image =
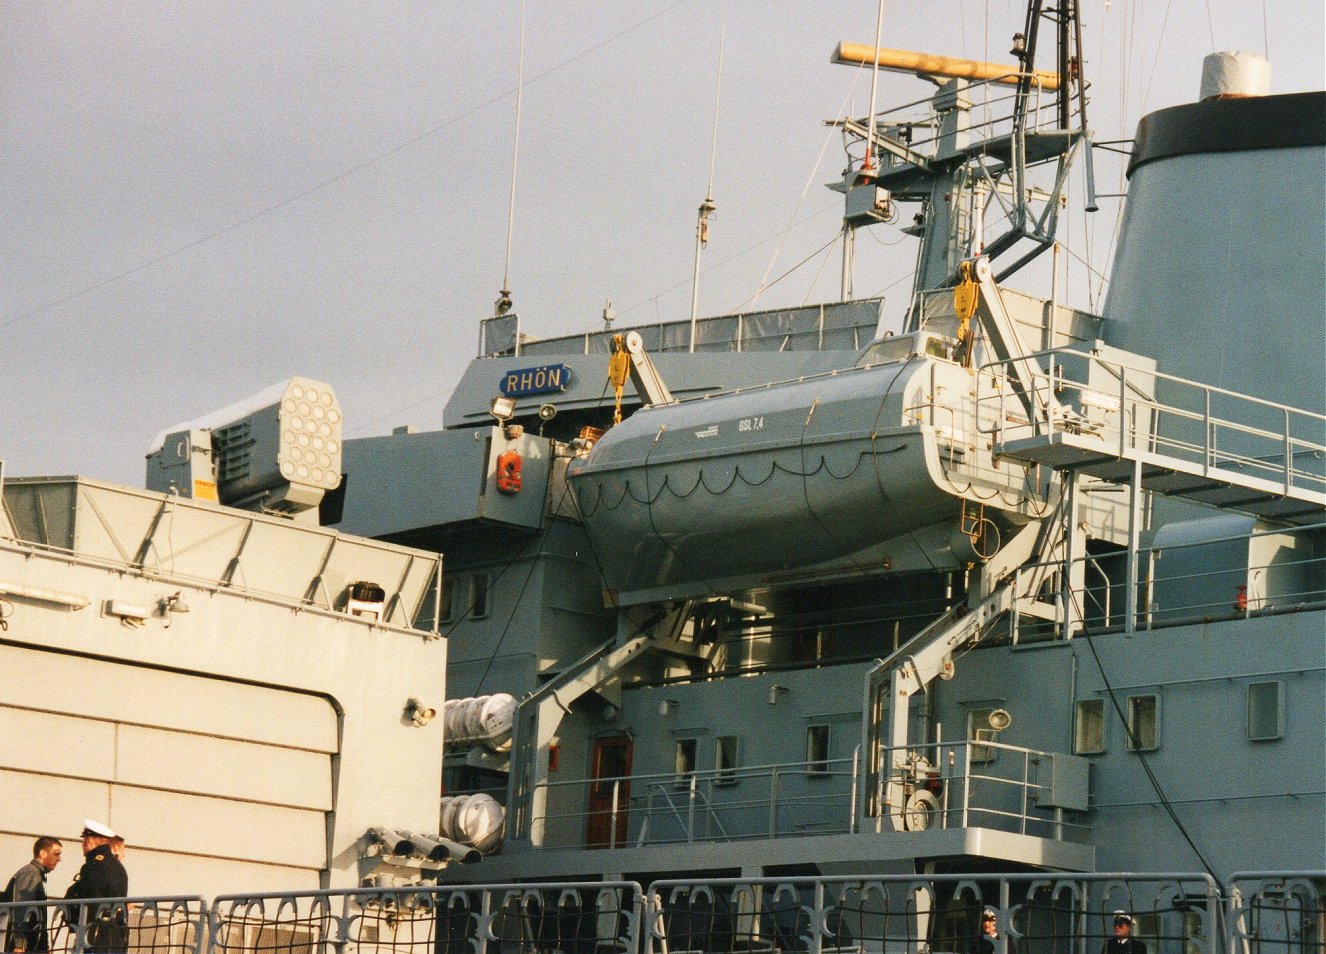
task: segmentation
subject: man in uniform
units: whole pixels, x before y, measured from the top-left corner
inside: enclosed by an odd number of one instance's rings
[[[983,910],[981,919],[979,932],[971,945],[971,954],[997,954],[998,949],[997,944],[998,936],[997,916],[995,910],[987,907]]]
[[[45,887],[47,875],[60,863],[62,852],[62,845],[55,837],[43,836],[35,840],[32,860],[17,871],[7,885],[5,899],[10,901],[44,903],[48,898]],[[6,934],[4,950],[8,952],[35,954],[50,951],[46,921],[46,912],[44,908],[11,909],[12,921]]]
[[[1114,936],[1106,940],[1102,949],[1102,954],[1147,954],[1147,945],[1143,942],[1132,937],[1133,919],[1126,911],[1116,910],[1113,914],[1113,926]]]
[[[86,818],[82,834],[82,845],[85,861],[66,896],[66,900],[105,899],[122,899],[128,896],[127,873],[123,865],[112,853],[111,843],[116,833],[105,824]],[[86,920],[86,951],[101,954],[126,951],[128,941],[128,930],[124,904],[87,904],[72,907],[68,912],[69,921],[76,925]]]

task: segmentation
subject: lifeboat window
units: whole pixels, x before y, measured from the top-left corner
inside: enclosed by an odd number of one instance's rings
[[[471,578],[470,601],[470,618],[478,619],[486,617],[489,612],[488,602],[489,586],[489,578],[487,574],[477,574]]]
[[[809,725],[807,731],[806,756],[806,775],[827,775],[829,770],[830,736],[830,726],[826,724]]]
[[[1076,707],[1075,715],[1073,752],[1078,755],[1089,754],[1098,754],[1105,751],[1104,701],[1100,699],[1080,700]]]
[[[1128,749],[1136,751],[1149,751],[1157,749],[1159,745],[1159,699],[1155,694],[1128,697],[1127,713],[1129,734]]]
[[[693,738],[676,739],[675,748],[675,773],[674,784],[679,787],[689,786],[696,772],[697,748],[697,739]]]
[[[737,775],[736,770],[739,766],[739,736],[718,736],[715,740],[715,768],[716,772],[715,785],[731,785],[737,783]]]
[[[1284,683],[1280,681],[1249,683],[1247,694],[1247,735],[1250,741],[1267,741],[1281,738],[1283,734],[1283,705]]]
[[[952,358],[950,346],[944,340],[933,337],[926,337],[924,345],[924,353],[930,356],[948,360]]]
[[[916,342],[913,336],[909,335],[900,337],[888,338],[873,342],[864,352],[856,362],[858,366],[864,366],[884,364],[905,360],[915,352]]]

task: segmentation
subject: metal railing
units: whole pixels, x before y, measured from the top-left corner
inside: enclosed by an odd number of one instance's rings
[[[913,831],[954,828],[980,827],[1057,840],[1082,840],[1091,826],[1067,819],[1062,808],[1042,806],[1050,793],[1049,777],[1052,760],[1065,756],[987,740],[965,741],[910,746],[905,750],[907,769],[887,769],[874,773],[874,805],[883,805],[891,771],[910,771],[909,785],[929,795],[910,801],[905,812],[907,828]],[[880,749],[879,764],[886,767],[894,765],[895,748]],[[883,814],[876,819],[877,830],[884,830],[887,824]]]
[[[855,757],[818,761],[539,783],[548,790],[545,812],[533,820],[543,848],[591,847],[612,849],[653,845],[787,838],[855,831],[860,765]],[[911,830],[981,827],[1046,838],[1079,840],[1090,827],[1066,818],[1063,810],[1042,805],[1050,793],[1048,778],[1053,759],[1065,756],[987,740],[963,741],[908,747],[908,757],[921,755],[928,770],[915,784],[930,793],[917,804],[908,823]],[[888,771],[875,775],[876,804],[882,804]],[[893,749],[884,749],[878,764],[892,765]]]
[[[547,810],[532,821],[543,836],[541,848],[561,848],[588,845],[601,848],[788,837],[854,831],[854,809],[858,761],[854,757],[813,761],[592,779],[562,780],[538,784],[547,790]]]
[[[532,338],[520,332],[520,319],[513,314],[481,321],[479,356],[524,355],[528,356],[609,353],[613,335],[633,331],[640,334],[645,348],[652,354],[672,352],[765,352],[839,350],[859,350],[875,336],[884,299],[874,298],[697,318],[695,325],[695,348],[691,347],[692,322],[688,319],[652,322],[543,339]]]
[[[1210,477],[1236,479],[1239,475],[1264,479],[1281,487],[1285,495],[1299,489],[1322,494],[1326,488],[1326,416],[1148,369],[1133,368],[1080,351],[1054,349],[984,365],[978,377],[978,407],[998,406],[989,426],[996,446],[1007,441],[1058,432],[1089,433],[1100,437],[1100,449],[1124,459],[1139,457],[1169,458]],[[1020,399],[1009,385],[1009,369],[1018,361],[1033,368],[1033,404],[1049,409],[1047,420],[1027,419]]]
[[[499,885],[445,885],[279,894],[219,896],[210,908],[211,954],[324,954],[349,951],[401,954],[485,954],[489,952],[577,951],[639,951],[643,906],[642,888],[634,882],[548,882]]]
[[[1319,610],[1326,606],[1326,555],[1317,550],[1313,541],[1326,532],[1326,522],[1153,546],[1138,551],[1137,610],[1132,629],[1143,630],[1224,619],[1234,619]],[[1015,604],[1010,623],[1013,641],[1064,636],[1068,620],[1078,616],[1095,631],[1127,629],[1128,554],[1120,552],[1060,563],[1023,565],[1016,572],[1018,578],[1042,576],[1048,571],[1060,578],[1055,592],[1044,598],[1071,603],[1073,612],[1058,612],[1056,621],[1021,616]],[[1064,580],[1080,582],[1065,587]]]
[[[657,881],[649,886],[648,939],[651,952],[775,952],[904,954],[979,950],[980,920],[986,908],[995,911],[998,934],[992,941],[996,954],[1095,954],[1111,934],[1115,910],[1127,910],[1137,920],[1136,934],[1153,954],[1216,954],[1224,948],[1224,912],[1219,886],[1209,876],[1192,874],[1115,874],[1059,875],[1019,874],[786,878]]]
[[[4,952],[52,952],[58,954],[201,954],[211,946],[206,902],[201,896],[156,896],[108,900],[25,902],[0,904],[0,921],[3,925]]]
[[[983,910],[996,914],[995,954],[1098,954],[1120,909],[1133,916],[1133,936],[1146,943],[1150,954],[1320,954],[1326,922],[1326,871],[1235,873],[1221,885],[1205,874],[1173,873],[873,875],[736,879],[674,879],[654,881],[646,890],[632,881],[413,886],[220,896],[210,903],[198,896],[144,897],[104,901],[0,904],[6,951],[15,951],[20,930],[43,929],[44,949],[57,954],[573,954],[684,954],[688,952],[771,952],[903,954],[973,950]]]

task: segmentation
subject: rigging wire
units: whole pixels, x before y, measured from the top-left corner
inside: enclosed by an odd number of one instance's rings
[[[1205,6],[1207,15],[1209,32],[1210,36],[1211,52],[1216,52],[1216,43],[1214,35],[1214,30],[1213,17],[1210,2],[1210,0],[1205,0]]]
[[[817,159],[789,216],[789,223],[795,219],[817,175],[835,131],[836,127],[831,125],[823,143]],[[774,252],[754,295],[748,300],[749,304],[757,301],[767,287],[766,282],[782,251],[783,245],[781,241]],[[859,67],[837,114],[836,119],[840,120],[846,115],[846,111],[853,95],[860,72]],[[778,234],[784,238],[791,228],[790,224]]]
[[[286,198],[139,264],[92,283],[57,299],[0,322],[0,330],[51,311],[69,302],[119,282],[226,235],[293,204],[319,191],[348,179],[362,171],[415,145],[503,100],[516,90],[508,89],[481,102],[402,142],[351,166]],[[532,76],[528,82],[533,84],[602,49],[628,34],[666,15],[690,0],[675,0],[675,2]]]
[[[839,207],[840,202],[834,201],[790,224],[779,232],[761,239],[723,259],[714,263],[703,270],[701,274],[708,274],[777,239],[822,215],[829,210]],[[660,298],[683,288],[689,284],[690,278],[675,283],[652,296],[628,306],[618,309],[618,317],[653,303],[656,309],[656,319],[660,321],[665,320],[658,310]]]
[[[830,254],[826,254],[820,262],[820,266],[810,284],[802,301],[802,307],[806,306],[809,302],[815,290],[827,264],[830,259],[833,248],[844,233],[840,232],[835,234],[835,238],[829,247]]]
[[[1262,0],[1262,16],[1263,36],[1264,58],[1270,61],[1269,50],[1269,35],[1266,0]]]
[[[749,305],[753,304],[761,295],[817,256],[829,249],[838,242],[842,233],[836,232],[828,242],[821,246],[773,280],[766,283],[762,282],[759,290],[752,296],[731,310],[737,312]]]

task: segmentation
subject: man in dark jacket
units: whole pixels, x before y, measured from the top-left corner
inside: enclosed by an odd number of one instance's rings
[[[42,905],[48,898],[45,887],[47,875],[61,862],[62,845],[55,837],[43,836],[35,840],[32,860],[17,871],[6,886],[4,899],[13,902],[32,902]],[[4,950],[8,952],[36,954],[50,950],[45,907],[35,907],[31,909],[11,908],[11,922],[4,938]]]
[[[86,818],[82,835],[82,845],[85,861],[66,896],[66,900],[109,899],[122,899],[128,896],[127,873],[123,865],[112,853],[111,842],[116,833],[107,826]],[[124,904],[84,904],[71,907],[67,914],[72,924],[86,923],[86,952],[125,952],[128,942],[128,930]]]
[[[1102,949],[1102,954],[1147,954],[1147,945],[1143,942],[1132,937],[1133,919],[1126,911],[1116,910],[1113,916],[1113,924],[1114,936],[1106,940]]]

